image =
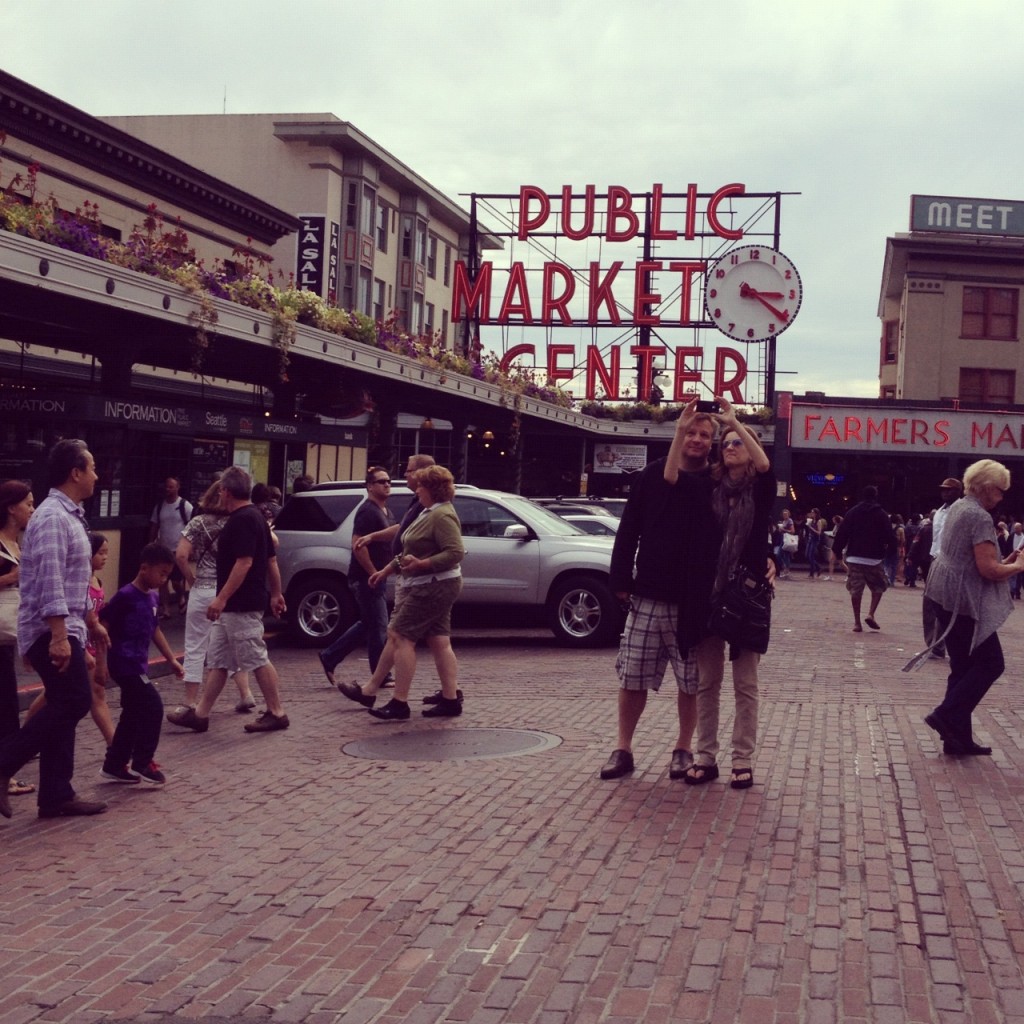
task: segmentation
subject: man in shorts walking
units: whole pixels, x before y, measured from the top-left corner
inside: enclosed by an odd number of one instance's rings
[[[693,759],[690,747],[696,722],[697,666],[694,648],[706,631],[712,581],[720,543],[720,529],[711,509],[711,479],[708,461],[716,426],[711,416],[696,412],[695,401],[685,407],[676,428],[683,436],[680,478],[674,487],[664,480],[664,458],[649,464],[636,478],[615,539],[610,576],[612,591],[630,606],[616,664],[619,681],[617,746],[600,772],[601,779],[617,779],[635,770],[631,742],[651,689],[657,691],[670,663],[677,681],[678,734],[669,769],[670,779],[682,780]]]
[[[258,508],[251,503],[252,479],[244,469],[235,466],[225,471],[220,480],[223,502],[230,515],[217,541],[217,595],[208,607],[207,616],[213,623],[207,656],[208,675],[200,701],[195,709],[185,708],[167,715],[168,722],[200,732],[208,731],[210,712],[225,684],[229,671],[251,671],[264,696],[266,709],[257,720],[244,726],[246,732],[264,732],[287,729],[290,723],[280,701],[278,673],[269,658],[264,638],[263,617],[269,584],[271,612],[279,618],[286,610],[269,524]]]
[[[870,485],[862,491],[862,501],[851,508],[836,532],[833,544],[835,555],[844,561],[847,567],[846,587],[850,595],[854,619],[853,632],[862,632],[861,615],[862,597],[866,587],[871,593],[870,609],[863,622],[873,630],[881,629],[874,617],[881,599],[889,584],[883,566],[885,558],[896,543],[888,515],[878,502],[878,489]]]

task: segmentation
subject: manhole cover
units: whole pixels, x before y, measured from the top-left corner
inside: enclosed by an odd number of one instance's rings
[[[461,759],[491,759],[538,752],[553,748],[561,743],[560,737],[541,732],[515,729],[475,728],[454,729],[404,732],[350,742],[341,747],[343,753],[355,757],[380,760],[421,761],[439,761]]]

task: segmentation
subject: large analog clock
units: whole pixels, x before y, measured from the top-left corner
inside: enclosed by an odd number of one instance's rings
[[[762,341],[780,334],[790,326],[801,306],[802,290],[800,276],[791,261],[779,251],[765,246],[749,245],[733,249],[715,262],[708,270],[705,289],[705,304],[708,316],[722,332],[735,340],[749,342]]]

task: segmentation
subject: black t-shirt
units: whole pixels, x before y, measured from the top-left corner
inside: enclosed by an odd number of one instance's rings
[[[374,501],[367,500],[357,510],[353,525],[353,536],[364,536],[387,528],[395,523],[395,517],[386,507],[382,510]],[[371,543],[367,549],[370,558],[376,570],[383,569],[391,557],[391,545],[388,541]],[[349,579],[357,581],[366,581],[369,576],[357,558],[353,556],[350,564]]]
[[[225,610],[231,612],[264,611],[268,595],[266,584],[268,561],[273,548],[269,524],[256,506],[249,504],[237,509],[229,515],[219,536],[217,547],[217,590],[222,589],[238,559],[251,557],[253,562],[241,586],[226,602]]]
[[[721,530],[711,507],[712,478],[709,470],[680,474],[677,484],[668,484],[663,477],[665,461],[664,457],[650,464],[635,478],[614,542],[610,578],[613,592],[624,591],[646,597],[678,604],[679,641],[683,650],[688,650],[706,636],[711,594],[721,541]]]
[[[419,515],[423,510],[424,506],[414,497],[407,509],[400,523],[400,528],[392,544],[392,557],[400,556],[403,552],[403,534],[408,527]]]

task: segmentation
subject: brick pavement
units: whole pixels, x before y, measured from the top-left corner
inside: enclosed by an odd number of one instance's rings
[[[5,1023],[219,1019],[246,1021],[561,1024],[565,1022],[1024,1022],[1024,699],[1017,650],[1024,639],[1024,609],[1001,631],[1011,667],[983,705],[976,734],[996,755],[960,761],[944,758],[922,719],[945,684],[942,665],[933,661],[909,677],[898,668],[918,646],[920,591],[897,587],[881,604],[882,633],[853,634],[843,585],[797,579],[780,583],[772,648],[762,666],[761,734],[754,789],[740,793],[719,782],[693,789],[667,779],[675,704],[665,692],[652,701],[637,733],[635,775],[609,784],[596,778],[614,737],[613,651],[567,654],[538,631],[497,638],[479,631],[456,637],[467,713],[454,721],[380,725],[324,685],[312,652],[278,648],[292,729],[266,737],[246,736],[226,697],[204,736],[166,729],[158,757],[172,779],[165,790],[147,792],[98,784],[99,736],[87,720],[79,729],[78,785],[112,801],[107,814],[91,819],[38,822],[29,798],[17,798],[14,821],[0,822],[5,896],[0,909],[0,1019]],[[477,727],[542,729],[562,737],[560,746],[527,756],[434,763],[362,760],[340,752],[346,741],[405,730]],[[732,727],[731,699],[723,707],[723,736]],[[422,664],[418,692],[434,685]]]

